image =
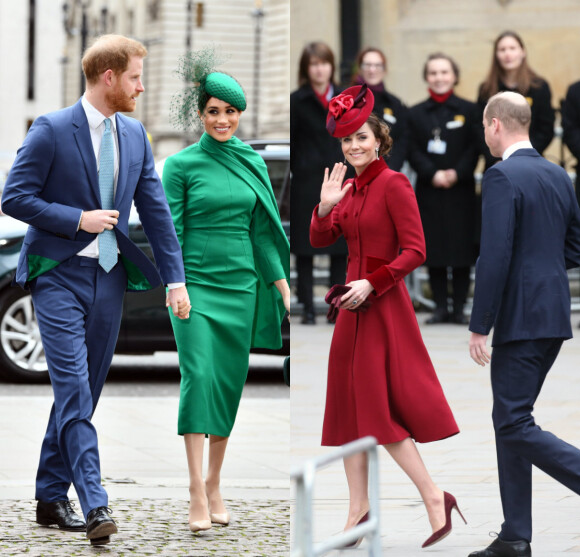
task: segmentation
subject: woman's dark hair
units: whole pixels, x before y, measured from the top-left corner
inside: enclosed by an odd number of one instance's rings
[[[516,40],[525,52],[525,47],[522,38],[514,31],[508,30],[501,33],[494,41],[491,66],[487,76],[481,86],[480,93],[481,98],[487,100],[492,96],[499,92],[499,81],[504,78],[504,72],[498,60],[496,55],[499,42],[506,37],[510,37]],[[530,67],[527,62],[527,58],[524,58],[519,68],[516,76],[517,88],[518,92],[525,95],[531,87],[535,88],[541,86],[541,79]]]
[[[384,156],[388,154],[392,148],[393,140],[391,136],[389,127],[385,122],[381,120],[373,113],[371,113],[366,122],[374,135],[380,141],[379,150],[379,156]]]
[[[357,78],[360,74],[360,68],[363,61],[365,55],[372,52],[376,53],[381,57],[385,71],[387,70],[387,59],[385,55],[379,48],[373,47],[366,47],[357,54],[356,63],[352,77],[351,82],[352,85],[358,84]]]
[[[309,43],[303,48],[300,58],[299,65],[298,79],[299,87],[310,83],[308,72],[308,69],[312,58],[315,57],[331,64],[332,70],[330,80],[334,86],[335,61],[333,52],[327,44],[323,42],[318,41]]]
[[[379,152],[379,156],[384,156],[388,154],[392,148],[393,140],[390,134],[390,129],[388,125],[375,114],[371,113],[367,121],[371,130],[375,136],[380,141]]]
[[[428,66],[431,61],[441,59],[447,60],[451,65],[453,72],[455,76],[455,81],[454,85],[457,85],[459,83],[460,71],[459,67],[455,60],[452,57],[441,52],[437,52],[429,55],[424,65],[423,70],[423,77],[426,82],[427,78]]]

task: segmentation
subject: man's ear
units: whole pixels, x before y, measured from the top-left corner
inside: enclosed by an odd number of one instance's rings
[[[113,78],[115,77],[113,70],[109,69],[103,73],[103,80],[106,86],[112,86],[113,82]]]

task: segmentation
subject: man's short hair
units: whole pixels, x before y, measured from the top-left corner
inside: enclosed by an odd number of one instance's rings
[[[488,125],[491,124],[492,119],[495,118],[501,122],[506,130],[510,132],[528,132],[531,120],[531,109],[529,104],[525,97],[518,93],[512,92],[500,92],[491,97],[486,106],[484,114]]]
[[[109,34],[98,37],[94,43],[86,50],[82,59],[82,68],[88,83],[93,84],[97,82],[100,75],[109,69],[118,75],[127,70],[130,58],[136,56],[143,58],[147,55],[147,50],[143,44],[137,41],[121,35]]]

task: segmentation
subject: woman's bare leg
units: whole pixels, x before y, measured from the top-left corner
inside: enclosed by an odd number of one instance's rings
[[[344,466],[347,478],[350,498],[348,518],[345,526],[345,530],[354,526],[369,509],[368,486],[368,465],[366,453],[363,453],[344,458]]]
[[[220,491],[220,482],[221,470],[229,438],[214,435],[210,435],[209,454],[209,460],[208,473],[205,482],[207,496],[211,513],[220,514],[226,514],[227,510],[223,502]]]
[[[208,503],[202,470],[205,434],[193,433],[184,435],[189,474],[189,480],[190,484],[189,488],[190,496],[189,519],[189,524],[196,523],[203,521],[209,521],[209,516]]]
[[[437,531],[445,525],[445,519],[444,496],[443,491],[436,486],[429,474],[426,468],[414,442],[411,438],[407,438],[400,442],[383,445],[390,455],[409,477],[413,482],[419,491],[425,505],[433,532]]]

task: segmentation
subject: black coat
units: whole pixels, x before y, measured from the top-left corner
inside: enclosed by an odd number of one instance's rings
[[[373,111],[376,115],[387,123],[390,129],[390,135],[393,139],[393,145],[389,154],[384,158],[391,170],[400,171],[405,161],[408,157],[408,145],[409,141],[408,126],[408,108],[394,95],[385,90],[381,92],[373,92],[375,101]]]
[[[430,99],[409,108],[410,141],[409,162],[417,173],[416,193],[425,235],[427,254],[426,265],[433,267],[464,267],[474,264],[479,231],[477,226],[474,172],[478,157],[477,134],[476,128],[479,124],[476,104],[452,95],[446,102],[438,103]],[[436,170],[455,169],[459,180],[450,189],[436,188],[431,183]],[[446,142],[446,152],[442,154],[428,152],[429,141],[434,139],[434,128],[440,129],[440,140]]]
[[[555,113],[551,103],[551,91],[549,85],[545,80],[541,79],[538,87],[530,87],[528,91],[524,94],[530,105],[532,114],[529,134],[532,145],[541,155],[552,141],[554,135]],[[486,162],[486,169],[500,160],[500,158],[496,158],[491,155],[484,139],[483,128],[481,125],[479,134],[481,151],[485,158]],[[483,114],[488,98],[482,95],[480,86],[478,96],[478,101],[480,121],[482,120]],[[510,91],[517,92],[517,90],[507,87],[501,80],[498,84],[499,91]]]
[[[580,80],[570,86],[568,89],[565,101],[562,107],[562,115],[563,141],[577,161],[576,168],[576,196],[580,203],[580,115]]]
[[[331,136],[326,129],[327,110],[321,104],[310,85],[304,85],[290,95],[290,121],[291,127],[290,162],[292,175],[291,186],[291,251],[297,255],[313,255],[319,253],[328,253],[338,255],[346,255],[347,251],[346,244],[343,239],[324,249],[316,249],[311,246],[309,236],[310,224],[313,210],[320,200],[320,192],[326,166],[331,170],[335,163],[342,162],[344,158],[338,139]],[[335,89],[333,96],[341,91]]]

